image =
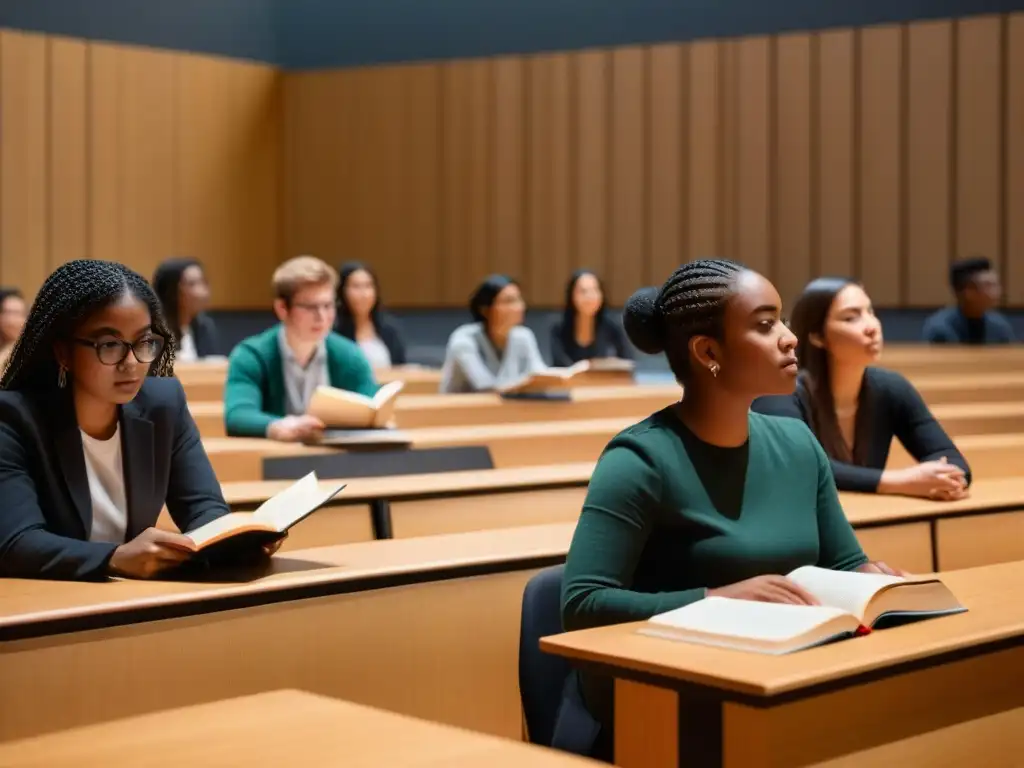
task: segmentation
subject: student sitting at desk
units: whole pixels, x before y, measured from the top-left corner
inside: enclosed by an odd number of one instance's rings
[[[358,344],[361,350],[374,369],[381,369],[405,365],[407,361],[405,346],[400,329],[382,310],[377,277],[370,267],[360,262],[349,262],[341,266],[337,315],[336,332]]]
[[[217,329],[213,319],[204,313],[209,301],[210,291],[202,265],[198,260],[190,258],[171,258],[161,263],[155,272],[152,284],[174,336],[176,360],[180,362],[193,362],[204,358],[218,356],[223,354]]]
[[[302,441],[322,431],[325,425],[318,419],[305,413],[317,386],[329,386],[369,396],[376,394],[378,386],[369,363],[356,344],[332,331],[335,319],[338,276],[332,267],[312,256],[300,256],[284,263],[274,272],[273,285],[275,293],[274,310],[281,323],[240,343],[231,354],[225,388],[225,422],[227,436],[265,437],[282,441]]]
[[[522,324],[526,307],[519,285],[506,275],[490,275],[477,289],[471,297],[469,309],[475,322],[460,326],[451,334],[447,346],[440,387],[441,393],[456,393],[494,390],[547,368],[541,355],[534,332]]]
[[[171,335],[155,295],[143,278],[120,264],[81,259],[61,265],[42,285],[0,385],[0,576],[90,580],[112,575],[143,578],[154,576],[190,557],[191,544],[183,535],[153,528],[164,504],[181,531],[189,531],[229,512],[185,401],[181,384],[171,376],[174,349],[166,342]]]
[[[604,289],[598,277],[587,269],[574,272],[567,285],[565,305],[562,319],[551,328],[551,349],[554,366],[570,366],[583,360],[607,358],[631,359],[632,355],[623,330],[606,312]]]
[[[642,289],[629,300],[623,319],[633,345],[650,355],[664,351],[672,371],[684,386],[684,398],[621,432],[608,444],[595,469],[567,557],[563,589],[563,620],[566,631],[644,619],[713,595],[770,602],[808,604],[814,599],[783,575],[800,566],[813,565],[832,569],[890,573],[888,566],[868,562],[840,505],[827,457],[806,425],[795,419],[778,419],[751,412],[750,405],[757,396],[792,392],[797,376],[796,339],[781,319],[781,298],[771,283],[760,275],[728,260],[696,260],[677,269],[660,290]],[[581,732],[562,727],[555,746],[608,759],[612,753],[612,690],[608,678],[581,675],[583,701],[601,727],[593,744]],[[578,696],[572,685],[566,695]]]
[[[871,366],[881,355],[883,340],[882,328],[864,288],[849,278],[817,278],[806,287],[794,306],[791,326],[798,339],[797,353],[801,370],[795,392],[784,396],[760,398],[753,408],[762,413],[801,419],[810,427],[829,456],[838,490],[914,496],[939,500],[955,500],[965,497],[970,479],[968,463],[930,411],[913,385],[899,373]],[[905,469],[885,469],[893,437],[898,439],[919,464]]]

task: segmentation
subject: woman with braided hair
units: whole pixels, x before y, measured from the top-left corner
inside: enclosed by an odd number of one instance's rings
[[[63,265],[50,275],[40,290],[0,382],[0,546],[0,576],[93,580],[110,575],[141,578],[154,576],[189,559],[194,549],[188,537],[153,527],[165,503],[180,531],[191,530],[229,512],[177,379],[171,378],[174,356],[170,333],[153,290],[141,276],[119,263],[79,259]]]
[[[803,422],[751,413],[750,404],[761,395],[792,393],[797,377],[796,338],[782,320],[780,295],[766,278],[729,260],[698,260],[677,268],[661,289],[644,289],[629,299],[623,321],[632,344],[648,354],[663,352],[685,392],[682,399],[613,437],[596,466],[565,565],[562,607],[566,631],[644,619],[713,595],[777,603],[812,604],[815,598],[783,575],[800,566],[892,573],[886,565],[869,563],[841,509],[827,456]],[[593,728],[556,728],[556,746],[606,759],[612,758],[612,702],[610,680],[585,674],[566,690],[594,716]]]

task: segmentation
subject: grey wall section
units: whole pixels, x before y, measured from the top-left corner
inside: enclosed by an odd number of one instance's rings
[[[281,0],[279,7],[279,57],[288,69],[314,69],[388,62],[456,58],[682,40],[710,37],[766,34],[791,30],[806,30],[1011,11],[1024,8],[1024,0]]]
[[[271,63],[278,63],[278,0],[0,0],[0,26],[66,36],[225,56]]]

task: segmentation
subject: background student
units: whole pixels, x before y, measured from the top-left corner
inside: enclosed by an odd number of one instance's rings
[[[191,362],[204,358],[223,354],[218,332],[213,319],[205,313],[210,300],[210,289],[201,262],[192,258],[172,258],[162,262],[155,271],[152,284],[171,330],[176,347],[176,361]]]
[[[26,316],[26,305],[21,292],[16,288],[0,288],[0,371],[7,361],[16,342],[25,324]]]
[[[604,288],[599,278],[590,270],[579,270],[574,272],[567,284],[563,317],[553,325],[550,339],[553,365],[566,367],[582,360],[608,358],[632,359],[632,353],[622,328],[607,314]]]
[[[984,257],[971,257],[955,261],[951,266],[949,274],[950,284],[956,299],[956,305],[939,310],[927,319],[922,330],[925,342],[939,344],[1002,344],[1015,342],[1015,334],[1009,321],[995,309],[1002,295],[1002,287],[998,273],[993,268],[989,259]]]
[[[335,319],[338,278],[336,270],[313,256],[300,256],[284,263],[275,272],[272,280],[275,294],[274,311],[281,323],[240,343],[230,355],[225,390],[225,411],[226,431],[229,436],[267,437],[283,441],[300,441],[311,437],[324,429],[323,422],[305,412],[317,386],[329,386],[369,396],[376,394],[378,386],[369,363],[356,344],[332,331]]]
[[[781,300],[774,286],[762,276],[728,260],[697,260],[677,269],[660,290],[639,291],[628,303],[624,315],[626,330],[635,347],[649,354],[665,353],[672,371],[685,388],[682,400],[631,426],[612,439],[595,468],[566,561],[562,606],[566,631],[643,619],[713,595],[777,603],[810,604],[814,599],[784,575],[800,566],[811,565],[840,570],[892,572],[888,566],[868,562],[840,505],[828,460],[809,429],[798,420],[772,418],[749,411],[757,396],[791,393],[797,377],[796,339],[781,319]],[[586,752],[609,760],[612,753],[612,693],[609,680],[588,673],[581,678],[583,701],[602,727],[596,742]]]
[[[174,350],[166,341],[171,334],[154,293],[142,277],[120,264],[81,259],[64,264],[48,277],[38,294],[0,384],[0,575],[26,578],[99,579],[109,575],[143,578],[156,576],[190,558],[192,546],[186,537],[154,527],[165,504],[178,528],[186,532],[229,512],[185,401],[180,383],[171,376]]]
[[[829,457],[839,490],[905,495],[952,501],[965,497],[970,479],[969,464],[934,417],[913,385],[897,372],[871,366],[881,355],[883,343],[882,326],[864,289],[852,279],[827,277],[814,280],[805,288],[794,307],[791,326],[799,341],[796,351],[802,371],[794,394],[760,399],[753,406],[762,413],[799,418],[809,425]],[[905,469],[885,469],[893,437],[897,438],[919,464]]]
[[[525,313],[525,303],[518,283],[506,275],[494,274],[482,282],[471,297],[469,308],[474,322],[460,326],[449,337],[442,371],[440,389],[442,393],[483,391],[493,390],[515,382],[531,374],[547,368],[540,351],[533,331],[522,325]]]
[[[380,369],[404,365],[407,361],[405,344],[398,326],[382,309],[379,286],[376,275],[371,268],[360,262],[348,262],[340,267],[336,332],[358,344],[361,350],[373,368]]]

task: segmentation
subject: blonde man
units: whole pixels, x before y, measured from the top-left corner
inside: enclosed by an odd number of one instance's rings
[[[225,417],[227,435],[265,437],[282,441],[301,441],[313,436],[325,427],[319,420],[305,413],[315,388],[324,385],[372,396],[378,389],[371,367],[356,344],[332,331],[335,320],[338,274],[331,266],[312,256],[300,256],[284,263],[273,273],[274,311],[281,323],[244,341],[231,353],[225,391]]]

